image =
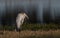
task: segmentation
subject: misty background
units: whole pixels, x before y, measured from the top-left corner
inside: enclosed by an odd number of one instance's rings
[[[3,25],[7,24],[11,25],[9,24],[15,24],[15,20],[17,19],[15,19],[18,13],[22,10],[24,10],[29,17],[29,19],[30,17],[29,22],[34,23],[60,23],[60,0],[0,0],[0,24],[5,24]]]

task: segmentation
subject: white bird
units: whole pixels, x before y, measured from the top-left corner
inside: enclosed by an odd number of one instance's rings
[[[26,17],[28,20],[29,18],[26,13],[22,12],[23,13],[19,13],[16,18],[16,20],[17,30],[20,30],[21,26],[23,23]]]

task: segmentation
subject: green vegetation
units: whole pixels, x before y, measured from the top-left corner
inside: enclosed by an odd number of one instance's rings
[[[28,25],[28,23],[24,23],[21,27],[21,31],[20,32],[10,31],[8,30],[14,30],[15,28],[15,26],[13,26],[5,25],[4,28],[1,24],[0,28],[0,38],[60,38],[60,29],[59,31],[60,27],[60,24],[51,24],[53,23],[47,24],[33,24],[29,23]],[[4,31],[1,31],[2,30],[4,29]],[[41,30],[42,30],[42,31],[41,32]],[[4,34],[1,34],[2,33]],[[12,36],[12,34],[13,34],[13,35]]]
[[[55,30],[60,29],[60,25],[59,24],[55,24],[49,23],[51,24],[23,24],[22,26],[22,30]]]
[[[25,23],[21,26],[21,30],[55,30],[60,29],[60,24],[51,24],[53,23],[47,24],[33,24],[29,23],[31,24]],[[6,25],[3,27],[4,26],[0,26],[0,31],[1,29],[10,30],[14,30],[15,28],[15,26],[10,26]]]

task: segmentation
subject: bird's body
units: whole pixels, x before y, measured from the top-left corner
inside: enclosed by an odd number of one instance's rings
[[[21,29],[20,28],[23,23],[26,17],[27,19],[28,17],[26,13],[19,13],[16,18],[17,29]]]

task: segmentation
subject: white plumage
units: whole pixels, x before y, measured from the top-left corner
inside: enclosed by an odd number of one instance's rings
[[[17,29],[21,29],[20,28],[23,23],[26,17],[28,20],[29,18],[26,13],[19,13],[16,18]]]

